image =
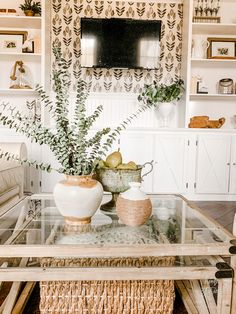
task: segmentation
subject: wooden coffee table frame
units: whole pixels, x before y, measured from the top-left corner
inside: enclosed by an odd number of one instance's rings
[[[205,267],[201,266],[156,267],[134,268],[136,267],[120,268],[88,268],[70,267],[56,268],[26,267],[26,265],[19,267],[6,267],[0,268],[0,281],[62,281],[85,280],[174,280],[188,280],[193,281],[213,279],[217,279],[218,283],[218,296],[216,310],[216,314],[232,314],[236,313],[236,282],[233,274],[236,267],[236,240],[233,236],[214,220],[205,216],[199,208],[193,206],[186,200],[180,196],[185,201],[187,205],[195,210],[194,214],[204,223],[207,228],[217,228],[228,240],[223,243],[177,244],[166,243],[157,245],[150,245],[124,246],[120,245],[106,247],[91,245],[27,245],[12,245],[15,239],[26,229],[32,218],[28,219],[22,224],[20,229],[15,231],[5,244],[0,250],[0,257],[5,257],[9,258],[20,257],[24,260],[31,257],[71,257],[75,258],[90,257],[120,257],[161,256],[206,256],[217,261],[215,265]],[[26,198],[23,206],[27,206],[27,202],[33,201],[39,199],[43,201],[51,198],[51,195],[34,195]],[[223,261],[220,256],[226,256],[231,258],[231,266]]]

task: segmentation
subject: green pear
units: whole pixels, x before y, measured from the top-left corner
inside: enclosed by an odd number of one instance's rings
[[[127,163],[127,165],[129,168],[127,169],[131,169],[136,170],[137,168],[137,166],[135,162],[133,161],[131,161]]]
[[[122,156],[120,152],[116,151],[111,154],[107,156],[106,161],[106,165],[110,168],[115,168],[122,163]]]
[[[99,170],[101,168],[105,168],[106,166],[105,161],[103,160],[99,160],[98,165]]]
[[[118,164],[117,169],[127,170],[128,169],[128,165],[123,163],[119,165]]]
[[[117,169],[130,170],[136,170],[137,168],[137,164],[136,166],[135,162],[131,161],[128,163],[123,163],[117,166]]]

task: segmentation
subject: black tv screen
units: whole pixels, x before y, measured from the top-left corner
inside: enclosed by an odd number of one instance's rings
[[[158,68],[160,48],[161,21],[140,20],[124,19],[105,19],[81,18],[81,67],[88,67],[113,68],[144,68],[151,69]]]

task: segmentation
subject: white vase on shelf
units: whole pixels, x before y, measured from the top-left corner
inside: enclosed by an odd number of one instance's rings
[[[171,116],[173,112],[175,105],[173,102],[166,102],[164,103],[159,103],[156,110],[157,110],[157,115],[160,116],[161,116],[162,120],[161,127],[169,127],[170,119]]]
[[[192,57],[198,59],[205,59],[207,56],[207,49],[208,49],[210,44],[209,41],[205,40],[207,39],[201,35],[196,35],[193,37],[192,48]]]

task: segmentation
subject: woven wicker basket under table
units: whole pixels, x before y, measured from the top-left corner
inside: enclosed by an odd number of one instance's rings
[[[144,280],[110,281],[106,280],[104,281],[54,281],[40,282],[40,313],[43,314],[135,314],[171,314],[173,311],[173,305],[175,296],[174,289],[174,280]],[[100,267],[151,267],[170,266],[174,264],[175,257],[143,257],[133,258],[128,258],[43,258],[41,261],[41,267],[98,267],[98,272]]]

